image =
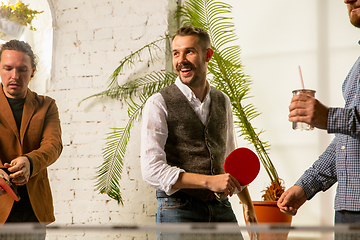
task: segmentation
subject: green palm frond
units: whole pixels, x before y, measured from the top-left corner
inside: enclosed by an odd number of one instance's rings
[[[195,0],[185,2],[185,6],[180,8],[177,12],[177,16],[181,18],[182,25],[191,25],[203,28],[205,30],[211,35],[212,45],[215,49],[221,50],[225,45],[234,41],[237,39],[236,35],[233,30],[234,28],[234,24],[230,15],[231,13],[231,6],[227,3],[211,0]]]
[[[164,52],[166,41],[170,40],[170,36],[166,35],[165,35],[154,41],[148,44],[147,44],[136,51],[130,54],[124,58],[120,61],[120,65],[118,66],[110,77],[109,80],[109,87],[113,85],[117,86],[117,79],[120,73],[122,73],[125,68],[127,67],[131,67],[133,66],[140,61],[141,61],[145,54],[148,58],[149,56],[148,62],[149,64],[155,61],[158,57],[159,52]]]
[[[123,163],[124,156],[126,151],[128,141],[130,137],[130,132],[131,128],[136,120],[141,116],[141,111],[145,102],[138,104],[130,98],[130,101],[126,101],[128,108],[128,112],[129,120],[125,128],[112,128],[113,131],[108,134],[106,146],[103,150],[103,156],[105,160],[98,170],[98,173],[96,185],[96,189],[101,193],[105,193],[123,205],[123,201],[120,192],[120,186],[119,182],[121,178]]]
[[[124,158],[128,142],[130,138],[130,131],[133,125],[141,116],[142,110],[146,102],[149,97],[163,88],[173,83],[177,75],[171,72],[153,72],[142,77],[126,83],[118,87],[120,88],[119,92],[126,92],[133,91],[140,103],[137,103],[130,94],[122,97],[128,107],[128,115],[129,119],[126,126],[123,128],[111,128],[112,132],[108,133],[106,146],[103,150],[104,161],[98,169],[96,178],[96,189],[101,193],[105,193],[110,197],[116,200],[123,205],[123,200],[122,200],[119,182],[121,178],[123,163]],[[117,90],[115,96],[109,95],[109,97],[118,98]]]
[[[170,36],[166,35],[142,47],[136,51],[126,56],[120,61],[120,65],[116,68],[108,80],[108,85],[106,90],[89,96],[81,100],[78,104],[79,105],[86,100],[96,97],[109,97],[117,99],[125,99],[131,96],[136,93],[141,86],[142,82],[137,79],[132,79],[130,76],[126,83],[120,86],[119,85],[117,80],[120,74],[124,72],[126,69],[134,67],[138,63],[144,58],[148,58],[148,63],[150,64],[159,58],[159,52],[164,52],[164,46],[166,42],[170,40]]]

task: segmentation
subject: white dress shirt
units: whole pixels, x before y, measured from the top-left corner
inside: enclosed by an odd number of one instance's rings
[[[141,168],[143,179],[152,186],[163,191],[169,195],[175,193],[178,189],[172,187],[177,182],[180,172],[186,172],[182,169],[175,166],[167,165],[166,154],[164,150],[168,135],[167,116],[168,118],[167,108],[164,99],[160,93],[156,93],[148,99],[144,107],[142,117],[141,142]],[[204,125],[206,125],[209,115],[211,99],[210,98],[210,87],[202,103],[187,85],[183,84],[178,76],[175,82],[176,85],[186,97]],[[233,124],[233,118],[231,106],[228,96],[224,94],[226,100],[227,124],[227,130],[226,157],[231,151],[235,149],[235,142]]]

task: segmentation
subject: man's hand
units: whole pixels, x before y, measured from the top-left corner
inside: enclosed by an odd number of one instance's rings
[[[307,197],[304,191],[300,186],[296,185],[294,185],[282,194],[279,200],[278,199],[277,205],[279,208],[281,212],[291,215],[296,215],[298,209],[306,202],[307,198]]]
[[[0,174],[3,175],[9,182],[9,177],[7,173],[1,169],[0,170]],[[1,196],[7,193],[0,185],[0,196]]]
[[[289,122],[303,122],[309,124],[314,127],[321,129],[327,129],[327,125],[328,113],[329,109],[316,99],[315,98],[304,93],[299,94],[294,96],[293,97],[289,106]]]
[[[6,163],[3,165],[9,169],[7,170],[11,173],[9,176],[11,180],[12,183],[19,186],[24,185],[29,181],[30,175],[30,163],[27,157],[23,156],[16,158],[11,161],[10,164]]]
[[[207,188],[212,191],[215,192],[222,193],[222,197],[232,196],[237,188],[240,191],[242,191],[242,188],[239,182],[231,175],[227,173],[226,174],[222,174],[218,175],[210,176],[207,182]]]

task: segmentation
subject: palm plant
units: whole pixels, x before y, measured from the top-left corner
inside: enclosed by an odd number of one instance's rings
[[[270,178],[271,183],[264,191],[263,200],[276,201],[284,190],[283,184],[268,154],[269,146],[267,142],[262,141],[259,137],[261,131],[257,132],[251,125],[250,121],[259,115],[252,103],[243,104],[244,100],[248,99],[251,82],[248,76],[244,74],[242,64],[240,60],[240,47],[232,44],[237,40],[231,15],[231,5],[213,0],[188,0],[177,12],[177,17],[181,19],[181,25],[191,25],[205,29],[210,36],[214,53],[212,60],[208,64],[209,80],[212,85],[229,96],[232,104],[235,126],[239,131],[239,135],[253,145],[261,162]],[[141,117],[141,112],[146,101],[150,96],[173,82],[177,75],[172,72],[153,72],[143,77],[131,80],[122,85],[118,85],[117,78],[126,66],[130,66],[136,63],[144,53],[148,53],[153,61],[157,51],[164,49],[159,45],[167,40],[169,36],[164,37],[147,45],[124,58],[111,76],[107,90],[98,94],[88,97],[106,96],[125,100],[128,105],[129,122],[125,128],[116,128],[109,134],[107,145],[103,150],[104,162],[99,168],[97,177],[96,188],[102,193],[106,193],[112,198],[122,203],[121,195],[119,189],[119,181],[121,177],[123,160],[126,148],[130,135],[130,130],[136,120]],[[134,97],[138,98],[140,103],[135,103]]]

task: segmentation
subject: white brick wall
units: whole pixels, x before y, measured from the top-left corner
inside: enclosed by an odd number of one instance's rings
[[[155,222],[156,202],[153,189],[143,182],[141,175],[139,153],[140,124],[136,125],[132,131],[132,136],[125,159],[123,178],[121,182],[121,190],[124,201],[124,207],[105,195],[100,195],[94,191],[94,177],[96,173],[96,167],[103,162],[102,149],[105,145],[105,134],[110,131],[108,127],[121,127],[126,125],[127,115],[125,105],[120,101],[105,98],[101,99],[89,99],[78,107],[79,101],[90,95],[104,90],[107,80],[122,58],[138,48],[156,39],[168,30],[168,22],[169,6],[174,6],[175,0],[68,0],[48,0],[51,7],[54,23],[54,37],[52,75],[45,93],[56,99],[59,109],[62,123],[64,150],[60,158],[48,169],[52,187],[57,225],[70,225],[143,224],[151,224]],[[143,233],[139,234],[130,233],[71,232],[49,231],[46,239],[135,239],[154,239],[156,235]],[[151,67],[160,70],[165,69],[164,60]],[[118,81],[124,82],[126,77],[135,70],[131,70]],[[145,64],[141,68],[142,73],[149,71]],[[34,90],[42,88],[38,81],[34,86]]]

